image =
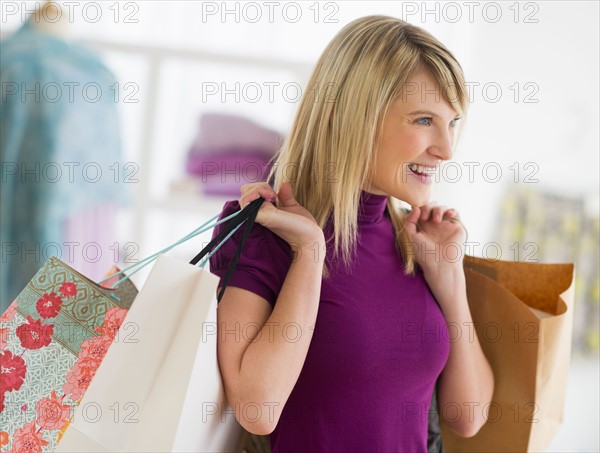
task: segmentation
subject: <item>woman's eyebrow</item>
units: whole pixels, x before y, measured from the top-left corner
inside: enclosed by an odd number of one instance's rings
[[[426,114],[431,116],[434,117],[438,118],[441,117],[437,114],[433,112],[425,110],[414,110],[416,111],[409,112],[408,115]],[[460,117],[461,116],[457,114],[455,118],[456,119]]]

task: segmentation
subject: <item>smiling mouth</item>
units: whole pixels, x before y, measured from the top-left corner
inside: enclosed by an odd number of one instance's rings
[[[408,168],[415,174],[419,176],[424,176],[428,177],[432,175],[436,170],[436,166],[431,167],[413,163],[408,165]]]

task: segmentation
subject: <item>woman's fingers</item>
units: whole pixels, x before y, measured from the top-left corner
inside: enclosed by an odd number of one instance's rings
[[[239,201],[240,206],[242,209],[248,204],[260,197],[264,198],[266,200],[273,200],[277,197],[277,193],[271,188],[269,184],[265,182],[255,183],[242,185],[241,189],[242,195]]]
[[[433,205],[429,203],[419,208],[421,212],[420,211],[419,221],[426,221],[429,219]]]
[[[298,204],[294,196],[293,189],[289,182],[283,182],[280,188],[279,198],[282,206],[286,207],[290,207],[298,205]]]
[[[444,213],[444,217],[448,217],[448,220],[453,221],[460,221],[458,213],[455,209],[449,209]]]
[[[442,221],[444,214],[448,209],[447,206],[437,206],[433,208],[433,213],[432,218],[434,222],[435,223],[439,223]]]
[[[417,207],[413,207],[411,211],[405,218],[405,225],[409,234],[413,235],[417,233],[417,223],[419,220],[421,213],[421,208]]]
[[[430,220],[434,223],[439,223],[446,218],[449,220],[458,220],[458,213],[456,210],[443,205],[435,205],[434,202],[431,202],[426,205],[420,207],[419,221],[424,222]]]
[[[434,220],[435,222],[436,214],[436,213],[439,207],[434,203],[436,202],[430,202],[425,205],[420,207],[421,213],[419,217],[419,221],[424,222],[430,220]]]
[[[242,185],[242,197],[248,195],[252,195],[255,201],[259,196],[264,198],[269,199],[276,197],[277,193],[273,190],[269,184],[262,182],[263,183],[247,184]]]

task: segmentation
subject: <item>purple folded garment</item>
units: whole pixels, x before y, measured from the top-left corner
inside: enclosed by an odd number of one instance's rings
[[[256,123],[244,117],[224,114],[211,113],[201,116],[197,137],[192,147],[193,152],[202,152],[206,150],[228,149],[237,148],[250,150],[259,149],[264,150],[267,154],[272,155],[279,149],[283,137],[276,131],[263,127]]]
[[[238,167],[240,172],[249,172],[264,168],[272,155],[267,154],[264,150],[256,149],[232,148],[234,149],[216,150],[208,150],[201,152],[192,151],[188,155],[186,163],[186,172],[191,175],[202,175],[208,173],[214,174],[217,169],[221,170],[233,171]]]
[[[186,164],[186,172],[201,179],[202,193],[216,195],[239,196],[242,185],[265,180],[270,169],[269,162],[281,145],[283,138],[278,132],[265,128],[252,121],[242,117],[212,113],[201,116],[197,137],[188,153]]]
[[[193,153],[188,157],[187,168],[188,173],[198,177],[201,181],[202,192],[207,195],[224,195],[239,196],[242,185],[265,180],[270,170],[269,159],[262,154],[251,153],[253,154],[243,153],[227,154],[221,153],[199,154]]]

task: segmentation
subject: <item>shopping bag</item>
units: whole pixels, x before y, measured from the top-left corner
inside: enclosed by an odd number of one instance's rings
[[[495,387],[486,423],[474,437],[463,438],[453,433],[442,420],[441,424],[444,446],[447,452],[508,452],[545,451],[562,422],[571,346],[573,320],[574,264],[549,264],[492,260],[467,256],[464,262],[469,306],[478,338],[493,370]],[[468,415],[468,408],[440,407],[441,414],[450,417]],[[459,326],[449,331],[466,335],[468,326]],[[474,410],[484,409],[474,406]]]
[[[95,283],[55,257],[50,257],[0,318],[0,450],[5,451],[53,451],[72,418],[73,410],[80,400],[99,365],[108,346],[116,337],[125,315],[137,293],[135,285],[127,278],[115,289]]]
[[[127,315],[126,323],[136,326],[136,333],[130,340],[112,344],[75,412],[74,419],[57,448],[56,452],[183,451],[205,452],[233,450],[241,428],[235,417],[235,413],[227,404],[217,361],[216,308],[236,264],[263,199],[259,198],[251,203],[214,238],[189,264],[164,254],[159,256]],[[236,230],[245,220],[246,226],[234,259],[223,280],[221,293],[215,298],[219,277],[194,265],[203,257]]]

